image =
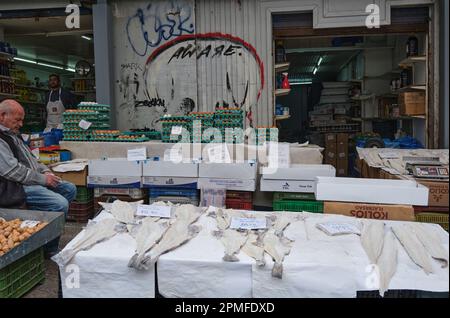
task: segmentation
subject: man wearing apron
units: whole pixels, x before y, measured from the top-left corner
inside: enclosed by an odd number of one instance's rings
[[[47,112],[47,128],[58,128],[58,126],[62,125],[63,119],[63,114],[66,108],[70,108],[76,105],[75,96],[68,91],[62,88],[60,83],[60,79],[59,75],[55,74],[51,74],[49,77],[49,84],[50,90],[49,94],[47,98],[46,108]]]

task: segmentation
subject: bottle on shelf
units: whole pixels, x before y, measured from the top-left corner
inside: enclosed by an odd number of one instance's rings
[[[288,73],[284,72],[283,74],[282,72],[283,78],[282,85],[282,89],[290,89],[290,85],[288,77]]]
[[[406,51],[407,57],[416,56],[420,55],[419,54],[418,42],[418,38],[414,35],[409,37],[406,46]]]
[[[282,41],[278,40],[276,43],[275,54],[275,62],[278,63],[285,63],[286,61],[286,55],[284,46]]]

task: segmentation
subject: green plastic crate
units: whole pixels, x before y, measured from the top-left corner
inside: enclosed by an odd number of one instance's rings
[[[0,270],[0,298],[19,298],[31,290],[35,286],[45,280],[45,273],[43,248],[39,248],[11,264]]]
[[[275,192],[274,194],[273,201],[290,200],[300,200],[315,201],[315,195],[312,193],[289,193],[279,192]]]
[[[93,190],[86,187],[77,187],[77,195],[75,201],[78,203],[85,203],[91,201],[93,198]]]
[[[283,200],[279,201],[274,201],[273,204],[273,210],[276,211],[304,212],[323,213],[323,202],[321,201],[294,201]]]

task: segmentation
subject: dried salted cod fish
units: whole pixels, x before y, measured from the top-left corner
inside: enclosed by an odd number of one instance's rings
[[[273,229],[266,232],[263,238],[264,250],[271,256],[274,261],[274,265],[272,271],[272,276],[281,279],[283,274],[283,267],[282,262],[283,264],[284,257],[290,253],[291,246],[291,242],[285,238],[281,238],[275,234]]]
[[[370,260],[371,264],[376,264],[382,250],[384,238],[384,223],[379,221],[367,221],[369,220],[363,222],[363,226],[361,234],[361,243],[364,249]]]
[[[379,288],[380,294],[383,298],[385,293],[389,288],[389,284],[392,278],[396,272],[398,263],[398,259],[397,242],[393,233],[390,229],[386,234],[384,238],[384,242],[381,254],[378,259],[377,263],[380,277]]]
[[[434,233],[427,228],[426,228],[424,224],[416,223],[410,225],[419,240],[423,245],[428,253],[435,259],[442,263],[442,268],[447,268],[449,261],[449,257],[448,253],[444,248],[439,237]]]
[[[248,255],[256,260],[256,264],[259,266],[265,266],[264,251],[263,243],[261,242],[262,238],[257,234],[253,232],[251,232],[248,236],[248,238],[246,242],[242,248],[242,251]]]
[[[236,230],[231,229],[227,229],[220,234],[220,239],[225,248],[225,254],[223,260],[227,262],[235,262],[239,261],[236,255],[238,254],[242,246],[246,243],[247,239],[247,232],[240,232]]]

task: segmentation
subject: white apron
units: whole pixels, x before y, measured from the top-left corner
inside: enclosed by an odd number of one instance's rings
[[[59,97],[57,101],[51,102],[51,98],[53,91],[50,92],[49,99],[46,109],[47,109],[47,128],[56,128],[63,123],[63,114],[65,110],[65,108],[61,100],[61,87],[59,90]]]

